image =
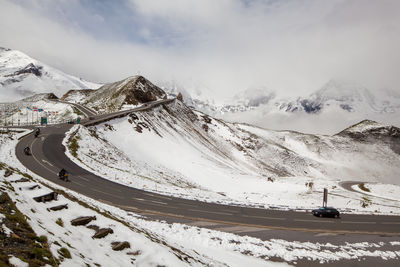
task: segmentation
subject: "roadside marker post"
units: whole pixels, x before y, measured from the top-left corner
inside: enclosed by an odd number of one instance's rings
[[[323,197],[323,205],[321,206],[326,207],[327,207],[328,190],[327,188],[324,188]]]

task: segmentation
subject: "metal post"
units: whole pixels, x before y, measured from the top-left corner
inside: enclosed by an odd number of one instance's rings
[[[327,207],[328,190],[327,188],[324,188],[323,199],[323,207]]]

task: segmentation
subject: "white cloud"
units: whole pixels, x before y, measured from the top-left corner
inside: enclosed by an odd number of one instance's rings
[[[187,87],[204,86],[214,91],[215,96],[231,94],[249,87],[264,85],[287,94],[305,94],[317,89],[331,78],[353,80],[374,88],[390,87],[398,91],[400,79],[396,72],[400,67],[400,56],[397,51],[400,44],[400,2],[387,0],[381,1],[225,1],[194,1],[170,0],[117,2],[114,6],[119,5],[127,6],[127,14],[104,8],[101,14],[77,0],[69,5],[69,1],[52,4],[45,1],[46,7],[41,7],[40,2],[33,9],[23,1],[18,5],[8,1],[1,1],[0,22],[1,45],[19,49],[49,64],[76,75],[96,81],[113,81],[139,72],[155,81],[175,79]],[[80,16],[73,16],[75,11]]]

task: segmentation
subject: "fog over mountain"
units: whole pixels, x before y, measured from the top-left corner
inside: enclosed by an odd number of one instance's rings
[[[120,80],[132,75],[141,74],[155,83],[176,80],[191,93],[200,91],[212,94],[214,99],[220,99],[251,88],[266,87],[285,95],[296,96],[310,94],[319,89],[329,80],[348,80],[364,85],[378,93],[383,87],[399,92],[400,77],[397,73],[400,66],[400,56],[397,51],[400,43],[400,18],[398,14],[400,2],[395,0],[375,1],[255,1],[183,1],[179,0],[159,1],[124,0],[92,3],[80,0],[63,2],[18,0],[14,1],[1,0],[0,21],[1,46],[17,49],[65,72],[88,80],[102,83]]]
[[[379,91],[354,83],[336,80],[330,80],[322,87],[309,95],[287,96],[281,93],[264,87],[247,89],[233,96],[226,96],[225,100],[221,102],[215,101],[212,95],[203,95],[191,94],[175,83],[164,83],[162,87],[172,97],[176,96],[178,92],[182,92],[184,102],[195,110],[199,110],[208,114],[228,121],[248,123],[270,129],[281,130],[291,130],[309,133],[328,134],[334,134],[351,125],[366,119],[378,121],[400,127],[400,93],[394,90],[384,89]]]
[[[177,82],[159,82],[160,87],[165,90],[170,98],[182,94],[185,104],[194,109],[228,121],[248,123],[271,129],[284,130],[291,130],[310,133],[329,134],[334,134],[351,125],[366,119],[375,120],[383,123],[400,126],[400,95],[396,90],[386,89],[379,91],[368,88],[360,84],[336,80],[330,80],[322,87],[309,95],[287,96],[278,91],[265,87],[255,87],[244,90],[232,96],[227,94],[224,99],[219,99],[209,90],[191,92]],[[0,96],[2,101],[13,101],[39,93],[51,93],[60,96],[68,91],[69,95],[63,95],[70,101],[86,99],[85,104],[91,106],[97,106],[102,110],[108,108],[103,104],[97,103],[97,94],[101,95],[102,90],[95,92],[87,89],[95,89],[101,86],[100,84],[92,83],[62,72],[34,59],[23,53],[15,50],[0,48]],[[110,85],[121,84],[116,92],[112,92],[111,95],[119,95],[119,100],[112,104],[112,109],[130,106],[155,98],[140,91],[126,95],[122,89],[141,80],[150,87],[154,87],[151,82],[140,76],[134,76],[118,82],[110,83]],[[165,93],[161,91],[157,97],[166,97]],[[135,77],[141,77],[138,81]]]
[[[269,107],[273,94],[278,102],[279,110],[295,108],[301,110],[323,106],[313,122],[329,120],[329,132],[362,119],[374,119],[386,123],[395,123],[389,110],[394,108],[400,85],[400,55],[397,50],[400,45],[400,2],[395,0],[375,1],[259,1],[255,0],[247,1],[153,1],[125,0],[92,3],[80,0],[64,2],[19,0],[15,1],[1,0],[0,21],[1,46],[19,50],[66,73],[97,83],[108,83],[117,81],[133,75],[142,75],[157,85],[163,86],[167,83],[179,84],[178,88],[199,105],[222,106],[230,105],[241,110],[237,101],[248,101],[254,92],[266,91],[260,103],[241,103],[259,106],[256,111],[224,115],[233,120],[252,122],[265,127],[305,130],[306,121],[300,123],[299,114],[293,121],[287,112],[277,120],[268,119]],[[338,114],[334,109],[330,113],[326,99],[318,98],[321,91],[331,80],[368,89],[368,94],[361,93],[362,101],[374,110],[367,118],[356,115],[360,107],[345,111],[347,103],[340,103]],[[348,85],[335,87],[342,98],[353,94],[353,87]],[[374,117],[384,109],[386,115]],[[333,114],[325,118],[320,114]],[[307,101],[318,106],[307,105]],[[305,120],[310,119],[306,111]],[[242,93],[242,98],[234,98]],[[385,100],[390,102],[386,107]]]

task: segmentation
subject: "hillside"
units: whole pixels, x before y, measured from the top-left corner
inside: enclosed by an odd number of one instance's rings
[[[360,211],[360,199],[354,199],[348,202],[347,192],[339,187],[339,181],[358,180],[367,182],[392,183],[399,185],[398,176],[400,172],[400,158],[397,150],[385,142],[377,140],[361,142],[345,135],[326,136],[320,135],[310,135],[289,131],[273,131],[242,124],[227,123],[191,109],[176,99],[173,103],[159,107],[147,112],[138,112],[126,117],[88,128],[83,127],[73,128],[65,141],[67,146],[68,140],[77,140],[79,148],[76,152],[79,158],[70,157],[78,164],[108,179],[139,188],[190,198],[212,201],[252,205],[309,208],[319,203],[321,188],[328,187],[336,196],[331,197],[336,206]],[[380,206],[370,206],[383,212],[388,208]]]
[[[73,103],[81,103],[85,98],[86,97],[90,95],[94,90],[90,89],[82,89],[78,90],[70,90],[67,92],[60,98],[61,100]]]

